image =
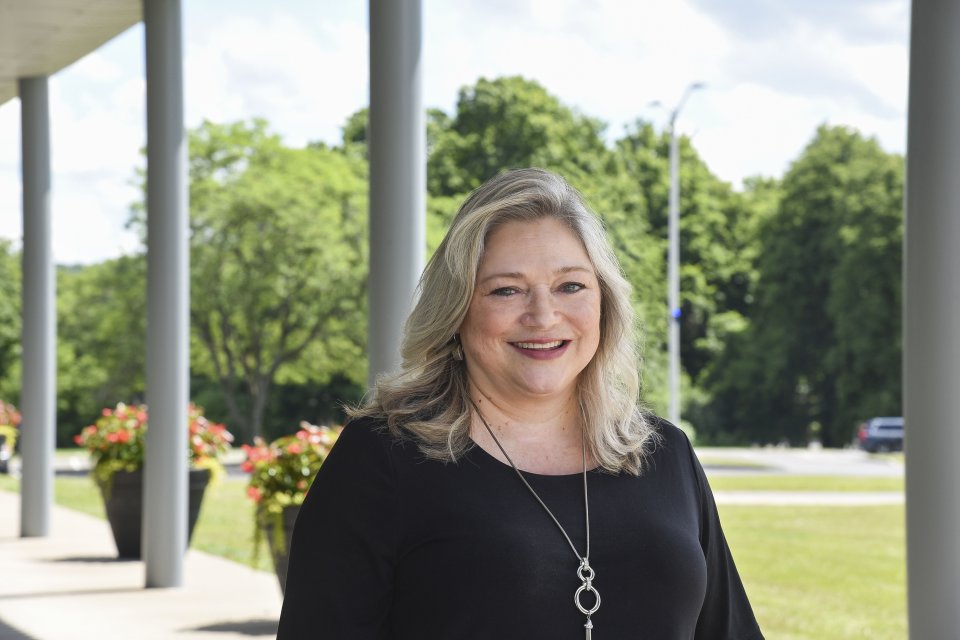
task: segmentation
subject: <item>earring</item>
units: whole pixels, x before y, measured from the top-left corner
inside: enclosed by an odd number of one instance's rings
[[[459,338],[459,334],[454,334],[453,339],[455,345],[452,351],[452,356],[455,360],[460,361],[464,361],[464,355],[462,345]]]

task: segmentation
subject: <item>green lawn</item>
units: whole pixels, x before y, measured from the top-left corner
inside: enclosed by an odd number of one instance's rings
[[[264,543],[259,556],[255,558],[253,514],[253,503],[245,495],[246,480],[226,478],[217,484],[208,487],[191,543],[193,548],[224,557],[266,571],[273,571],[269,551]],[[105,513],[100,492],[89,477],[57,476],[54,483],[55,503],[104,519]],[[19,491],[19,482],[8,476],[0,474],[0,490]]]
[[[811,476],[752,474],[734,476],[720,475],[709,475],[709,484],[714,491],[792,491],[815,492],[829,491],[842,492],[904,492],[904,477],[823,476]]]
[[[885,640],[906,638],[906,583],[904,506],[837,507],[752,507],[727,505],[720,508],[724,529],[757,616],[767,637],[776,640],[857,639]]]
[[[719,507],[725,532],[766,638],[781,640],[901,639],[906,637],[905,535],[904,506],[832,507],[723,506]],[[272,570],[266,546],[255,563],[253,551],[253,504],[244,496],[245,480],[229,479],[209,488],[191,546],[267,571]],[[710,480],[716,490],[758,489],[755,480],[764,479],[763,487],[781,490],[822,490],[889,491],[902,489],[902,481],[872,478],[792,478],[765,475],[758,477],[717,477]],[[56,503],[103,518],[103,508],[97,489],[88,478],[58,477],[55,482]],[[18,490],[18,482],[0,474],[0,490]]]

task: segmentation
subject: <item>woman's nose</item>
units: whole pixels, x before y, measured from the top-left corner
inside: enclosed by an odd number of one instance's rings
[[[555,301],[552,292],[547,287],[536,287],[529,292],[526,312],[523,317],[524,323],[529,326],[546,327],[553,325],[557,318]]]

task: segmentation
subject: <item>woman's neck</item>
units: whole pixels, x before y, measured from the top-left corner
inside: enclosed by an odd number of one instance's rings
[[[483,394],[481,390],[471,385],[471,397],[476,409],[471,423],[470,436],[477,445],[505,464],[510,464],[497,445],[497,440],[520,470],[547,475],[560,475],[582,471],[583,465],[582,424],[575,397],[526,403],[522,405],[507,403]],[[494,433],[495,440],[490,434],[486,426]]]

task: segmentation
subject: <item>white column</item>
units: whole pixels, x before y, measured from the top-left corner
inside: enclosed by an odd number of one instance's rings
[[[48,536],[53,495],[53,454],[55,446],[56,397],[56,329],[55,274],[52,250],[51,193],[48,81],[46,76],[19,79],[22,129],[23,231],[22,270],[22,363],[21,406],[22,413],[21,438],[22,469],[21,492],[21,536]]]
[[[370,111],[369,132],[370,194],[369,321],[368,330],[369,378],[371,385],[378,374],[398,369],[402,324],[410,310],[417,283],[424,264],[425,244],[426,145],[425,120],[422,98],[422,0],[370,0]]]
[[[187,475],[187,407],[189,399],[189,268],[187,174],[187,141],[184,125],[183,106],[181,0],[144,0],[147,97],[147,194],[148,298],[146,391],[149,416],[145,469],[143,543],[147,587],[177,587],[183,584],[183,563],[187,545],[188,480]]]
[[[908,589],[910,637],[919,640],[956,637],[960,624],[960,464],[956,463],[960,448],[960,208],[960,46],[960,4],[953,0],[913,0],[912,8],[907,163],[904,289],[904,402],[906,429],[906,488]]]

